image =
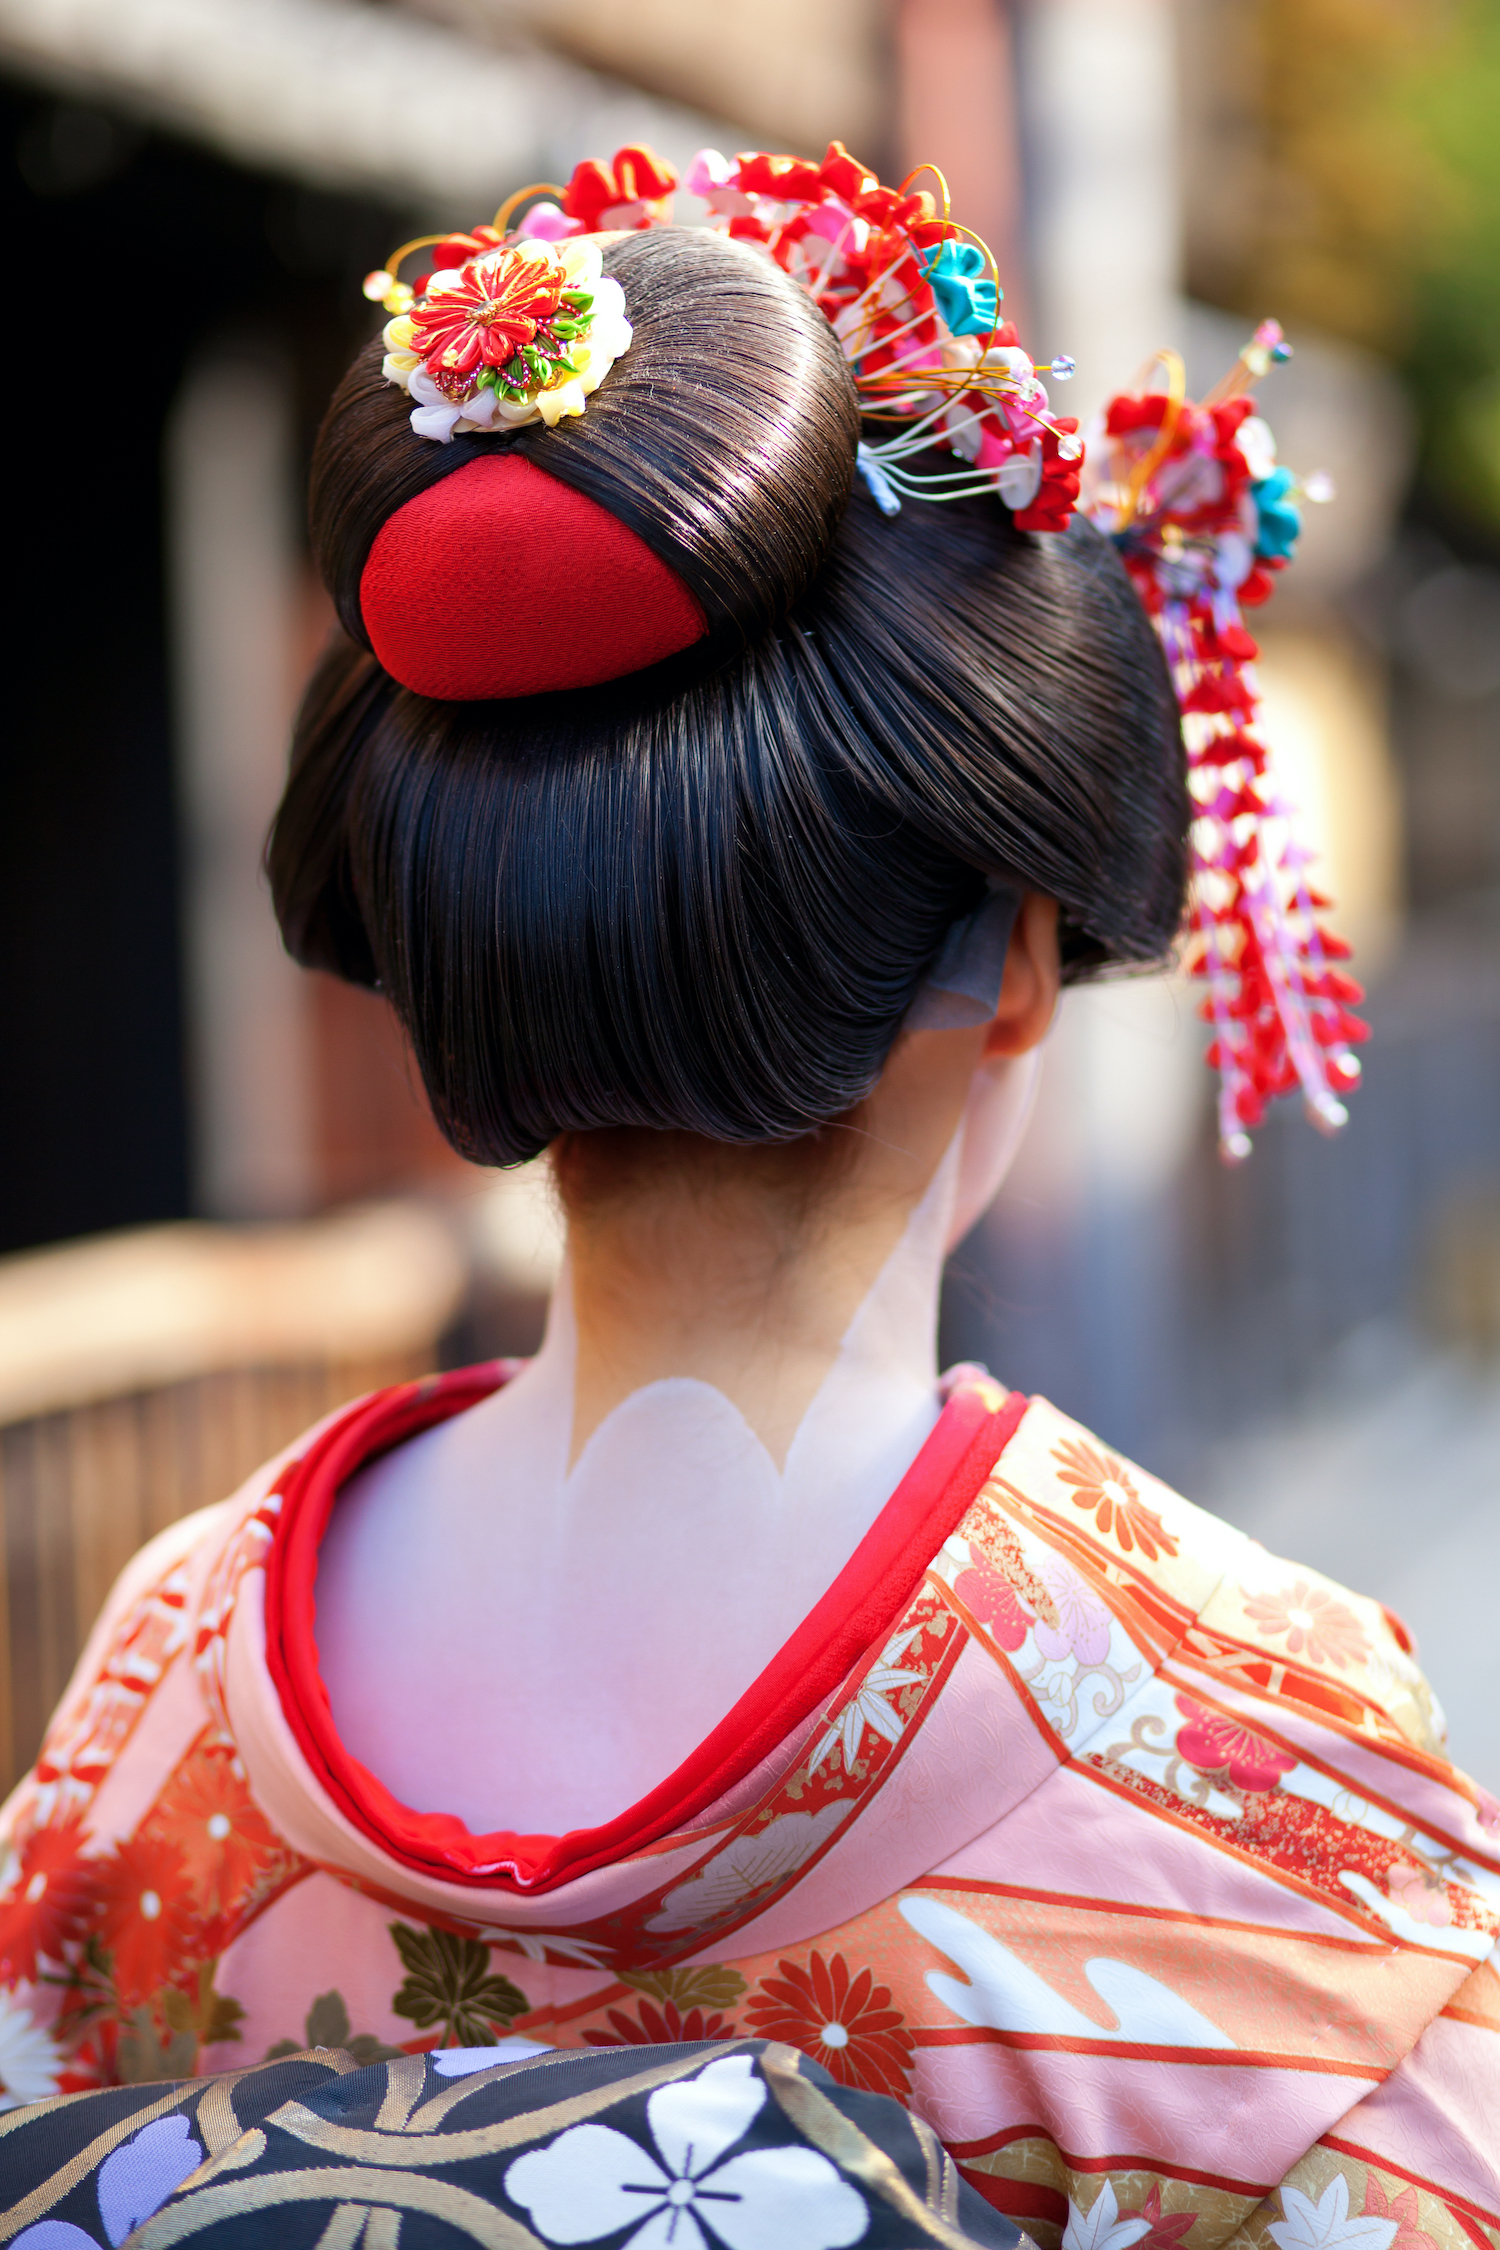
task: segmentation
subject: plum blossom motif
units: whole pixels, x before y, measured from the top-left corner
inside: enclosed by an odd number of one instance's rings
[[[1161,1518],[1140,1500],[1124,1464],[1114,1456],[1082,1441],[1065,1440],[1052,1451],[1059,1464],[1059,1481],[1074,1488],[1071,1495],[1075,1507],[1093,1512],[1099,1533],[1114,1536],[1122,1552],[1129,1555],[1137,1545],[1148,1560],[1155,1561],[1159,1555],[1174,1556],[1179,1552],[1176,1539],[1165,1530]]]
[[[1034,1621],[1032,1614],[1021,1601],[1010,1581],[987,1562],[982,1561],[964,1570],[954,1581],[953,1590],[957,1598],[986,1629],[996,1644],[1009,1654],[1021,1648]]]
[[[906,1721],[886,1698],[906,1686],[920,1684],[926,1676],[921,1672],[899,1666],[897,1660],[921,1630],[920,1625],[896,1634],[864,1677],[852,1699],[834,1717],[812,1753],[811,1767],[814,1772],[841,1743],[845,1772],[852,1773],[867,1727],[892,1745],[900,1740]]]
[[[1341,2172],[1331,2181],[1317,2203],[1294,2187],[1284,2185],[1279,2191],[1284,2214],[1283,2220],[1269,2222],[1268,2231],[1280,2250],[1390,2250],[1398,2230],[1395,2218],[1375,2215],[1350,2216],[1348,2182]]]
[[[529,2212],[536,2232],[551,2244],[582,2244],[630,2228],[630,2250],[707,2250],[719,2240],[733,2250],[844,2250],[868,2232],[869,2212],[863,2199],[819,2151],[799,2146],[760,2147],[730,2156],[765,2104],[767,2091],[744,2054],[710,2064],[693,2079],[657,2089],[646,2104],[655,2155],[612,2127],[586,2123],[565,2130],[552,2144],[517,2158],[503,2177],[506,2194]]]
[[[1189,1696],[1179,1693],[1175,1698],[1177,1709],[1188,1722],[1178,1730],[1175,1749],[1184,1762],[1207,1774],[1226,1773],[1231,1786],[1248,1794],[1261,1794],[1276,1788],[1281,1777],[1297,1765],[1295,1756],[1279,1750],[1244,1723],[1209,1710]]]
[[[909,2076],[915,2045],[888,1987],[876,1984],[868,1967],[853,1977],[842,1953],[827,1959],[816,1950],[810,1953],[805,1967],[785,1958],[779,1964],[779,1976],[765,1979],[746,2011],[746,2026],[758,2036],[784,2041],[809,2054],[843,2085],[881,2093],[903,2101],[909,2099]]]
[[[1311,1664],[1329,1663],[1342,1670],[1347,1663],[1360,1660],[1369,1652],[1369,1641],[1353,1612],[1327,1588],[1314,1586],[1300,1576],[1290,1589],[1246,1596],[1245,1611],[1264,1638],[1286,1637],[1289,1656],[1305,1656]]]
[[[1056,1625],[1039,1619],[1035,1633],[1036,1646],[1044,1658],[1054,1663],[1074,1659],[1083,1666],[1098,1666],[1108,1659],[1112,1625],[1107,1607],[1099,1601],[1080,1574],[1059,1559],[1047,1564],[1040,1575],[1056,1611]]]
[[[1413,1921],[1437,1929],[1449,1927],[1452,1921],[1452,1907],[1443,1883],[1431,1879],[1422,1868],[1404,1865],[1392,1867],[1388,1881],[1388,1894],[1392,1902],[1406,1913]]]
[[[589,232],[624,229],[634,230],[671,221],[671,197],[677,184],[675,172],[648,147],[637,143],[617,150],[611,165],[588,159],[577,165],[564,195],[563,212]]]

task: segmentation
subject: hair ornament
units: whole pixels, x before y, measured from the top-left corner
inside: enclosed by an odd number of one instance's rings
[[[1300,503],[1333,497],[1326,477],[1297,478],[1277,463],[1274,437],[1246,394],[1272,363],[1291,356],[1277,322],[1261,324],[1229,374],[1198,404],[1187,399],[1183,363],[1174,353],[1160,353],[1133,390],[1113,397],[1090,436],[1086,512],[1114,541],[1163,642],[1183,713],[1194,805],[1188,967],[1209,986],[1200,1012],[1214,1029],[1207,1059],[1219,1071],[1219,1149],[1230,1163],[1246,1158],[1269,1099],[1301,1089],[1312,1122],[1330,1134],[1347,1122],[1344,1101],[1361,1076],[1352,1048],[1369,1035],[1352,1009],[1364,995],[1337,965],[1351,950],[1318,919],[1332,903],[1307,881],[1313,854],[1301,843],[1257,728],[1256,644],[1244,625],[1242,610],[1267,600],[1301,530]]]
[[[826,314],[850,367],[865,423],[855,468],[881,511],[992,492],[1024,531],[1063,532],[1078,505],[1116,544],[1167,653],[1183,716],[1194,801],[1188,967],[1206,982],[1222,1155],[1240,1162],[1271,1098],[1301,1090],[1314,1123],[1331,1133],[1347,1122],[1343,1099],[1359,1081],[1360,987],[1337,966],[1350,951],[1318,918],[1331,904],[1306,878],[1310,862],[1257,731],[1256,649],[1241,612],[1267,598],[1301,531],[1300,503],[1332,497],[1327,478],[1295,479],[1246,393],[1289,349],[1276,322],[1262,323],[1228,375],[1198,404],[1188,399],[1181,359],[1164,351],[1081,439],[1076,420],[1053,414],[1042,376],[1068,380],[1072,358],[1034,364],[1001,314],[1004,292],[989,248],[953,220],[943,174],[925,164],[892,189],[835,141],[820,164],[786,154],[698,152],[686,180],[719,232],[760,245]],[[385,375],[413,397],[412,429],[435,441],[576,415],[632,340],[622,290],[601,271],[600,235],[670,224],[676,177],[647,147],[578,164],[568,185],[520,189],[486,227],[406,244],[364,287],[387,311]],[[420,692],[446,697],[511,695],[583,680],[496,659],[487,606],[470,618],[467,579],[444,594],[442,647],[410,616],[406,588],[452,548],[448,513],[484,501],[465,537],[465,553],[489,535],[511,554],[517,508],[539,506],[538,492],[512,476],[504,489],[459,488],[400,512],[373,550],[363,597],[382,662]],[[581,633],[597,649],[586,678],[603,682],[688,645],[708,629],[691,596],[634,536],[617,527],[606,632]],[[1003,895],[961,926],[963,960],[941,986],[942,1020],[985,999],[1009,928]],[[598,548],[609,519],[556,527],[559,554]],[[398,278],[405,257],[431,248],[433,270],[409,285]]]
[[[1053,416],[1041,373],[1068,380],[1075,363],[1062,355],[1040,371],[1021,349],[1014,325],[1000,320],[1003,291],[991,251],[951,218],[946,183],[934,166],[922,166],[892,190],[835,141],[821,164],[785,155],[698,152],[686,185],[708,204],[711,226],[762,246],[819,304],[839,337],[868,421],[891,424],[891,433],[861,445],[859,468],[882,508],[894,514],[903,496],[939,500],[995,492],[1028,530],[1063,531],[1076,503],[1083,452],[1076,419]],[[671,223],[676,176],[650,149],[636,145],[578,165],[565,190],[543,184],[521,190],[474,233],[417,238],[364,280],[365,295],[388,311],[384,373],[413,397],[412,429],[437,441],[576,414],[631,340],[622,291],[603,273],[597,234]],[[409,285],[398,278],[403,260],[423,248],[433,251],[432,271]],[[962,465],[949,473],[905,466],[932,450],[949,450]],[[942,199],[911,186],[925,172],[935,179]],[[516,228],[506,231],[513,213],[535,196]]]
[[[1053,416],[1041,373],[1066,381],[1075,368],[1064,356],[1040,370],[1021,349],[1014,325],[999,318],[1004,292],[989,248],[951,219],[947,185],[934,166],[921,166],[895,189],[887,186],[835,141],[820,164],[785,155],[698,153],[686,185],[708,204],[711,223],[734,237],[757,242],[812,295],[831,323],[848,359],[867,423],[891,425],[889,436],[868,438],[860,450],[859,469],[881,508],[893,514],[904,496],[936,501],[992,492],[1014,511],[1020,529],[1063,531],[1076,503],[1083,450],[1075,419]],[[907,466],[914,456],[947,449],[961,465],[950,472]],[[912,185],[929,173],[942,197]]]
[[[508,242],[494,226],[436,239],[434,269],[413,286],[398,281],[396,269],[413,244],[365,281],[365,294],[392,313],[384,331],[384,377],[413,397],[412,428],[419,435],[447,444],[455,434],[498,432],[540,420],[550,426],[585,411],[588,397],[630,345],[632,334],[619,284],[603,274],[599,242],[590,236],[550,241],[533,237]]]

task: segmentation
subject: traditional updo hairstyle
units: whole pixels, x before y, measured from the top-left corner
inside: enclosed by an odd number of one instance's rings
[[[314,548],[342,624],[306,691],[267,861],[285,944],[298,961],[387,992],[409,1033],[437,1121],[464,1156],[494,1166],[529,1158],[560,1136],[609,1126],[673,1129],[741,1145],[792,1141],[845,1114],[869,1092],[947,931],[998,873],[1059,900],[1066,975],[1162,956],[1182,915],[1188,800],[1176,706],[1156,637],[1109,544],[1082,521],[1063,536],[1025,534],[990,496],[882,516],[855,477],[858,399],[833,331],[805,292],[758,249],[699,230],[663,228],[610,239],[604,266],[622,284],[635,339],[577,419],[438,444],[411,432],[407,396],[382,379],[380,344],[367,346],[339,387],[317,442],[310,499]],[[471,704],[431,700],[398,684],[372,655],[359,592],[373,545],[393,514],[436,482],[508,451],[607,509],[678,575],[702,610],[707,633],[686,652],[600,685]]]

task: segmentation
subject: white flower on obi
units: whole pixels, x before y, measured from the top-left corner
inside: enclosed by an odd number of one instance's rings
[[[1107,2181],[1086,2214],[1071,2200],[1062,2250],[1125,2250],[1151,2231],[1152,2221],[1140,2213],[1121,2220],[1113,2185]]]
[[[56,2093],[60,2058],[49,2032],[34,2023],[29,2011],[0,1990],[0,2112],[49,2097]]]
[[[766,2102],[766,2089],[743,2054],[712,2063],[694,2079],[660,2088],[648,2098],[647,2114],[657,2159],[615,2128],[591,2124],[572,2127],[547,2147],[519,2157],[504,2176],[507,2194],[529,2211],[538,2234],[555,2245],[588,2243],[637,2222],[628,2250],[709,2250],[716,2237],[731,2250],[844,2250],[867,2232],[869,2214],[862,2198],[821,2153],[798,2146],[759,2149],[728,2157]]]
[[[648,1929],[672,1931],[715,1923],[741,1911],[749,1900],[780,1885],[819,1849],[853,1808],[851,1800],[841,1799],[825,1804],[818,1812],[789,1814],[773,1820],[760,1830],[734,1837],[695,1874],[666,1894],[660,1910],[647,1924]]]
[[[1389,2250],[1399,2229],[1396,2220],[1371,2216],[1350,2217],[1348,2184],[1342,2173],[1333,2179],[1316,2204],[1299,2190],[1285,2185],[1279,2190],[1284,2214],[1283,2220],[1269,2223],[1268,2231],[1281,2250]]]
[[[851,1771],[867,1726],[890,1743],[898,1742],[906,1722],[885,1698],[902,1687],[923,1682],[924,1673],[899,1666],[896,1661],[922,1629],[918,1626],[894,1637],[866,1675],[853,1699],[836,1714],[813,1752],[810,1769],[815,1771],[837,1744],[842,1743],[845,1771]]]

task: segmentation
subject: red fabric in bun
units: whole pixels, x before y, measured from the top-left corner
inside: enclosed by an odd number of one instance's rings
[[[691,645],[707,633],[706,619],[690,589],[633,531],[592,500],[513,453],[470,462],[405,504],[380,528],[359,584],[361,610],[374,653],[390,675],[419,694],[442,700],[488,700],[595,685],[638,671]]]

